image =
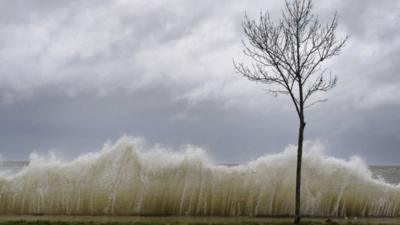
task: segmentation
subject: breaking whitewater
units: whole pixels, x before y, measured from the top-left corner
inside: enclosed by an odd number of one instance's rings
[[[0,214],[105,215],[141,215],[150,216],[154,215],[215,216],[283,216],[292,215],[294,211],[294,191],[296,152],[296,146],[291,146],[279,154],[267,155],[245,164],[234,166],[214,165],[200,148],[189,147],[180,153],[164,150],[158,147],[145,147],[141,140],[123,136],[115,145],[108,144],[98,153],[83,155],[70,162],[62,162],[54,157],[43,158],[33,155],[29,164],[16,174],[0,174]],[[302,214],[313,216],[400,216],[400,185],[393,185],[374,178],[367,165],[358,158],[352,158],[347,161],[327,156],[322,153],[318,145],[307,144],[303,157],[302,202]]]

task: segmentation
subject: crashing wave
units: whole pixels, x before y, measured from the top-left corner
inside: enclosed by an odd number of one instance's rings
[[[189,146],[182,153],[174,152],[156,147],[148,148],[138,139],[123,137],[114,145],[107,145],[98,153],[87,154],[69,162],[62,162],[55,157],[45,158],[33,155],[29,165],[15,175],[0,175],[0,214],[123,215],[147,215],[224,216],[277,216],[294,215],[294,201],[296,146],[290,146],[279,154],[267,155],[247,163],[234,166],[214,165],[203,150]],[[400,186],[392,185],[374,178],[365,163],[357,157],[347,161],[325,156],[318,145],[307,144],[303,160],[302,199],[301,209],[303,214],[313,216],[400,216]]]

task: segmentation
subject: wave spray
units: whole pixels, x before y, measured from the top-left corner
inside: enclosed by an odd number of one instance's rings
[[[247,163],[231,167],[213,164],[202,150],[191,147],[180,153],[175,153],[155,147],[148,149],[142,145],[140,140],[123,136],[115,145],[107,145],[98,153],[83,155],[70,162],[62,162],[53,157],[49,159],[44,159],[34,155],[28,166],[16,174],[10,175],[0,175],[0,214],[52,214],[75,215],[147,215],[224,216],[279,216],[294,215],[294,205],[296,148],[291,146],[279,154],[267,155]],[[359,158],[352,158],[347,161],[325,156],[316,145],[305,146],[302,188],[302,214],[312,216],[400,216],[400,185],[392,185],[373,178],[367,166]]]

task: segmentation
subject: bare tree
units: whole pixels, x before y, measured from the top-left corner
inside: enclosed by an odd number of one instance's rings
[[[321,68],[321,64],[327,59],[339,54],[348,37],[338,40],[336,36],[337,20],[337,13],[328,24],[322,26],[317,16],[312,14],[312,0],[286,0],[282,13],[282,17],[279,22],[273,22],[269,13],[261,13],[258,21],[251,19],[246,15],[242,25],[243,29],[248,41],[243,43],[244,47],[244,53],[254,61],[250,67],[242,63],[234,63],[236,70],[250,80],[267,84],[270,92],[276,95],[281,94],[288,95],[293,103],[298,116],[299,121],[296,178],[295,211],[294,223],[298,224],[300,220],[300,193],[301,181],[302,153],[305,125],[305,109],[323,100],[312,100],[311,96],[318,92],[325,92],[336,86],[337,78]]]

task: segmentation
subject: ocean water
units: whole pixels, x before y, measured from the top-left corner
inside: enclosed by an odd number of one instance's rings
[[[13,175],[21,171],[24,167],[28,166],[29,162],[30,161],[0,161],[0,176]]]
[[[373,174],[374,178],[381,179],[388,183],[393,184],[400,184],[400,166],[396,166],[390,165],[392,166],[386,165],[381,166],[377,165],[373,165],[375,166],[369,166],[369,167]]]
[[[82,156],[72,161],[65,162],[53,156],[49,157],[32,156],[29,165],[25,162],[3,162],[0,168],[0,214],[94,215],[137,215],[233,216],[279,216],[294,215],[294,191],[296,152],[295,146],[291,146],[280,153],[264,156],[244,164],[227,166],[214,164],[203,150],[191,147],[175,152],[155,146],[147,146],[137,139],[125,137],[113,145],[106,145],[101,151]],[[326,156],[320,149],[320,145],[305,144],[302,186],[302,214],[313,216],[400,216],[400,168],[396,166],[368,166],[359,158],[344,160]]]

